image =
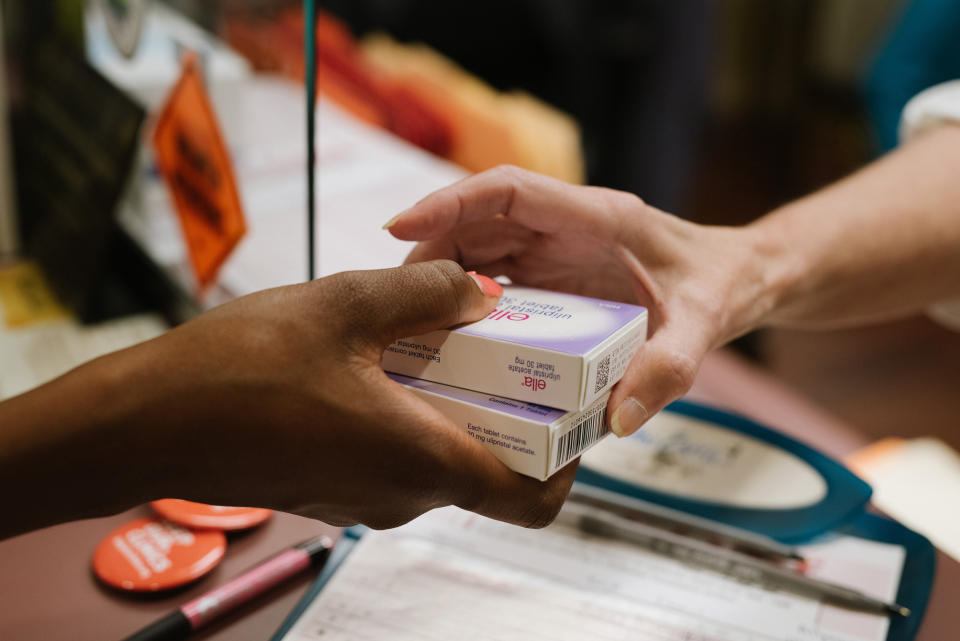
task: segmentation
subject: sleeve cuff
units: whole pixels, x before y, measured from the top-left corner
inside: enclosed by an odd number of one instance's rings
[[[904,142],[922,133],[951,122],[960,123],[960,80],[955,80],[931,87],[918,94],[909,101],[903,111],[899,129],[900,141]]]

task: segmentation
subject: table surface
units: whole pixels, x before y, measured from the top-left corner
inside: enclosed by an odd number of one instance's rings
[[[0,542],[0,640],[80,641],[122,638],[180,604],[220,584],[282,548],[322,532],[333,533],[337,530],[321,523],[286,514],[277,514],[260,528],[230,539],[225,560],[215,571],[193,586],[175,593],[133,598],[102,586],[90,574],[89,559],[97,543],[117,525],[150,511],[144,506],[116,516],[65,524]],[[778,428],[839,459],[867,443],[862,435],[790,390],[767,373],[725,350],[707,358],[690,398],[728,408]],[[315,571],[302,575],[241,608],[193,638],[261,641],[272,635],[315,576]],[[918,640],[939,641],[955,638],[959,618],[955,610],[960,594],[960,564],[938,553],[938,570],[932,598]]]

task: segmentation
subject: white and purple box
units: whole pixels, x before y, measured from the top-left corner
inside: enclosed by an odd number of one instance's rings
[[[424,400],[482,444],[508,467],[517,472],[543,481],[610,433],[603,418],[609,394],[603,394],[584,410],[568,412],[539,405],[472,391],[396,374],[387,375]]]
[[[489,394],[569,411],[582,410],[604,395],[623,375],[631,358],[646,338],[648,312],[643,307],[524,287],[506,286],[497,308],[484,319],[450,330],[437,331],[396,341],[383,354],[382,367],[386,371]]]

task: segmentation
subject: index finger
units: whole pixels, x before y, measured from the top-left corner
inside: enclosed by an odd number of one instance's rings
[[[480,221],[503,215],[534,231],[545,233],[560,231],[571,233],[583,231],[606,240],[614,240],[617,236],[620,219],[625,208],[640,201],[635,195],[602,188],[573,185],[560,180],[511,166],[501,166],[466,178],[431,194],[387,223],[386,227],[392,235],[403,240],[428,240],[442,236],[462,224]]]

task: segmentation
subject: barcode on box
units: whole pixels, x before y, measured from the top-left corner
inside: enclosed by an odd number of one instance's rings
[[[607,354],[599,363],[596,378],[594,393],[596,394],[601,392],[607,385],[609,380],[610,364],[612,354]]]
[[[607,434],[609,430],[604,420],[604,414],[605,404],[601,404],[592,411],[584,415],[576,425],[559,438],[556,450],[554,468],[558,469]]]

